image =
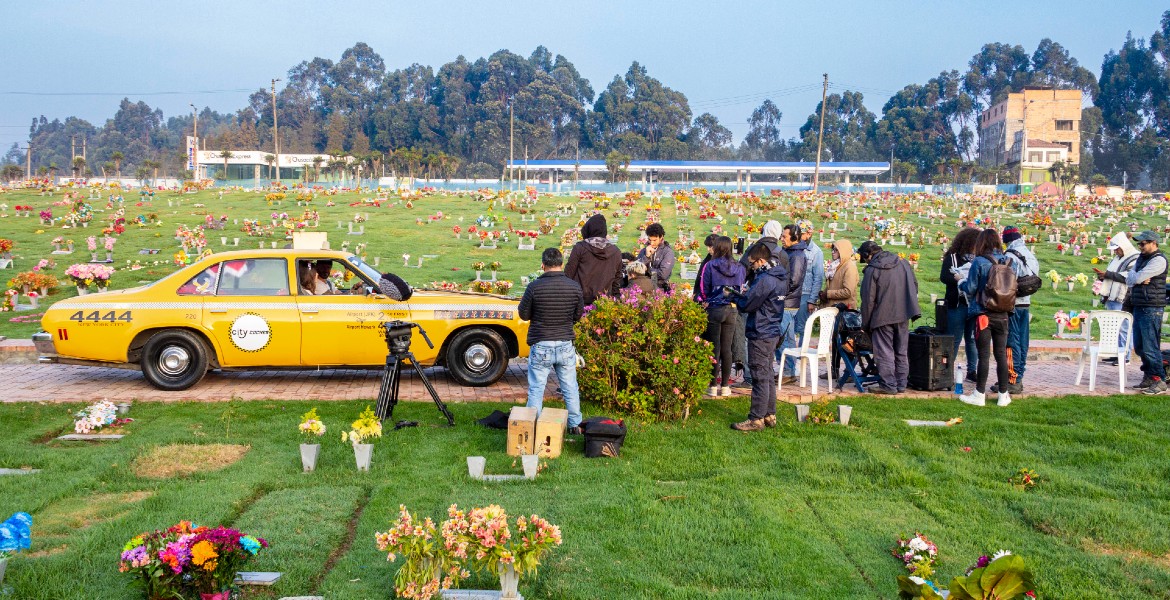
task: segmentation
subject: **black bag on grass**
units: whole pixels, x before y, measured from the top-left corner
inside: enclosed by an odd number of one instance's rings
[[[616,457],[620,455],[620,450],[625,441],[626,429],[623,420],[615,420],[609,417],[594,417],[582,421],[580,425],[585,439],[584,453],[587,458],[602,457]]]

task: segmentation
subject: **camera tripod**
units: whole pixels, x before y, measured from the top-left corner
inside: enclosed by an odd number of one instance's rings
[[[446,418],[449,426],[454,426],[454,418],[429,381],[413,353],[409,350],[413,328],[417,328],[430,348],[434,347],[424,329],[417,323],[397,321],[383,323],[384,332],[389,352],[387,356],[376,406],[376,415],[381,422],[390,419],[399,398],[399,388],[403,363],[408,360],[428,391],[438,409]]]

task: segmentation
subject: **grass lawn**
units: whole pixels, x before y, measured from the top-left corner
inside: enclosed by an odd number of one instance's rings
[[[488,204],[465,196],[438,194],[415,200],[413,209],[385,202],[381,208],[349,206],[376,194],[368,191],[316,197],[311,206],[320,213],[320,230],[329,232],[332,245],[367,243],[366,257],[381,259],[380,269],[399,274],[416,287],[441,279],[466,285],[473,280],[472,261],[502,262],[499,278],[516,282],[511,294],[522,295],[521,277],[539,270],[539,249],[559,245],[563,232],[593,210],[593,202],[578,204],[575,197],[541,197],[534,209],[538,217],[556,210],[557,204],[578,206],[578,214],[560,219],[560,226],[536,240],[536,252],[518,250],[515,236],[495,250],[476,249],[478,243],[466,237],[477,216],[488,213]],[[260,241],[284,243],[283,229],[276,237],[250,237],[241,231],[244,219],[255,219],[269,225],[273,213],[288,213],[294,220],[306,210],[295,203],[295,190],[278,206],[269,206],[262,192],[226,191],[221,200],[216,190],[181,195],[176,192],[157,192],[154,200],[138,206],[138,190],[122,191],[127,229],[114,248],[115,267],[125,268],[128,260],[140,260],[147,268],[117,272],[111,282],[113,290],[153,281],[175,270],[169,263],[179,248],[174,232],[180,224],[192,227],[202,224],[207,214],[230,217],[226,230],[205,232],[211,250],[238,249],[221,243],[221,237],[240,237],[240,248],[256,248]],[[15,240],[16,270],[0,271],[3,282],[50,256],[52,239],[60,235],[75,242],[75,254],[52,256],[58,266],[48,272],[62,281],[62,287],[41,302],[54,302],[77,293],[63,273],[70,264],[89,261],[86,238],[94,234],[99,240],[117,205],[107,210],[104,190],[102,200],[90,200],[95,218],[86,229],[63,229],[60,222],[44,227],[36,215],[48,209],[58,218],[69,214],[70,206],[52,206],[63,199],[64,189],[47,197],[33,191],[16,190],[0,193],[0,203],[11,207],[0,218],[0,237]],[[953,236],[961,210],[980,212],[993,209],[977,200],[936,209],[923,198],[886,200],[871,196],[870,223],[880,207],[891,211],[880,216],[922,227],[932,241],[937,233]],[[1057,331],[1051,316],[1058,310],[1086,310],[1092,307],[1090,287],[1078,285],[1070,293],[1062,282],[1056,291],[1045,278],[1045,287],[1033,297],[1033,339],[1045,339]],[[1018,217],[996,217],[1000,224],[1017,224],[1043,240],[1034,246],[1044,274],[1053,268],[1063,275],[1082,273],[1091,276],[1096,247],[1085,248],[1083,257],[1060,253],[1043,232]],[[942,295],[945,289],[938,279],[942,247],[932,242],[922,246],[887,246],[890,250],[920,254],[919,287],[924,320],[917,323],[934,322],[930,294]],[[690,217],[678,215],[670,198],[663,198],[661,216],[669,241],[675,242],[679,228],[690,227],[700,243],[716,224],[698,219],[698,199],[690,199]],[[624,250],[637,251],[638,225],[644,220],[646,199],[631,207],[631,217],[613,217],[621,208],[616,200],[604,212],[610,225],[622,225],[618,245]],[[828,225],[818,215],[830,205],[783,200],[771,215],[757,215],[751,219],[759,227],[770,217],[789,224],[793,210],[810,215],[818,229]],[[1104,205],[1098,217],[1086,221],[1090,230],[1128,230],[1131,221],[1138,227],[1160,229],[1168,223],[1165,215],[1136,213],[1114,227],[1103,222],[1113,209]],[[13,314],[0,317],[0,336],[27,338],[40,329],[38,320],[12,323]],[[855,248],[868,237],[865,221],[841,210],[838,216]],[[520,213],[496,207],[501,224],[493,229],[506,229],[509,221],[517,229],[536,230],[538,222],[522,222]],[[725,234],[743,233],[724,201],[714,200],[715,210],[726,219],[722,224]],[[369,214],[365,235],[347,235],[345,223],[352,222],[356,213]],[[931,224],[926,209],[952,211],[948,224]],[[140,215],[157,214],[163,225],[140,227],[130,224]],[[32,205],[32,218],[15,217],[11,206]],[[410,254],[412,266],[426,254],[422,268],[403,268],[403,254]],[[1057,227],[1065,227],[1059,207],[1050,213]],[[139,255],[140,249],[160,249],[157,255]],[[457,240],[451,228],[461,226],[464,238]],[[445,216],[440,222],[427,219],[440,210]],[[40,311],[17,313],[18,322]],[[1097,238],[1097,247],[1104,248],[1108,235]],[[826,196],[817,203],[834,201],[835,196]],[[906,212],[909,205],[925,212]],[[1017,212],[1008,204],[1007,213]]]
[[[1024,556],[1034,572],[1040,598],[1168,598],[1170,586],[1170,430],[1165,425],[1170,408],[1160,397],[1021,399],[1008,408],[971,408],[950,400],[856,400],[850,427],[795,424],[790,408],[781,405],[779,428],[756,434],[737,434],[726,426],[746,413],[746,400],[707,401],[687,424],[632,424],[620,459],[583,459],[579,440],[535,482],[486,484],[467,479],[465,456],[488,456],[488,473],[512,470],[503,450],[505,435],[470,423],[501,405],[452,404],[458,425],[447,429],[430,403],[400,404],[395,418],[419,419],[424,426],[387,433],[376,445],[371,473],[358,473],[339,433],[366,403],[334,402],[317,405],[328,428],[317,473],[301,474],[295,431],[306,402],[135,404],[127,437],[117,443],[45,442],[71,425],[71,406],[28,403],[0,405],[0,467],[37,467],[40,474],[0,477],[0,516],[24,509],[34,515],[33,551],[11,559],[6,580],[18,599],[140,598],[116,564],[123,543],[138,532],[190,519],[199,523],[231,525],[267,538],[273,546],[251,565],[252,570],[279,570],[285,575],[272,589],[246,589],[245,599],[316,593],[332,599],[390,598],[394,566],[375,550],[373,532],[387,529],[401,503],[419,514],[442,518],[448,505],[502,504],[511,514],[538,513],[562,527],[565,544],[550,556],[535,579],[520,581],[528,598],[895,598],[895,577],[905,571],[889,551],[897,535],[922,531],[940,546],[940,578],[947,582],[982,554],[1005,548]],[[1039,472],[1042,481],[1034,491],[1019,491],[1005,481],[1024,466]],[[909,428],[902,418],[945,419],[958,416],[965,422],[949,428]],[[225,466],[211,444],[247,445],[243,458]],[[210,469],[173,475],[172,466],[200,467]],[[494,587],[494,580],[472,580],[464,587]],[[174,453],[173,444],[196,444]]]

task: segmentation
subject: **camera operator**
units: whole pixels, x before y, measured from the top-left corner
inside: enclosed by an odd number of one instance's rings
[[[735,303],[740,312],[746,315],[746,335],[748,342],[748,361],[752,376],[751,404],[747,420],[730,426],[740,431],[757,431],[776,426],[776,379],[772,367],[775,350],[783,332],[785,301],[789,288],[786,270],[782,265],[774,264],[770,248],[762,244],[756,244],[747,254],[748,265],[754,275],[746,295],[732,294]]]
[[[563,256],[558,248],[546,248],[542,254],[542,274],[526,288],[518,308],[520,318],[531,322],[526,339],[530,347],[528,363],[528,394],[527,407],[542,410],[545,390],[550,369],[555,369],[568,413],[568,425],[570,432],[577,433],[581,418],[576,371],[577,354],[573,345],[575,323],[583,316],[584,304],[581,287],[562,272]]]

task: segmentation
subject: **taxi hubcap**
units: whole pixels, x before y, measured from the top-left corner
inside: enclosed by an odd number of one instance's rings
[[[169,346],[161,352],[158,362],[158,366],[163,373],[169,376],[174,376],[181,375],[187,368],[190,362],[190,357],[187,351],[183,348],[175,346]]]
[[[467,348],[464,356],[467,367],[477,372],[486,370],[492,361],[492,352],[486,345],[477,343]]]

